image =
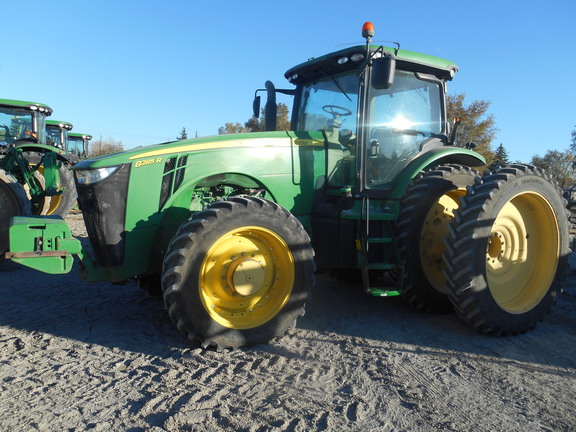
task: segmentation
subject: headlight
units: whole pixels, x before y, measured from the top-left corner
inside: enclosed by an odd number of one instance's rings
[[[75,170],[75,173],[78,184],[86,185],[93,184],[97,183],[104,180],[116,172],[121,166],[114,166],[112,167],[108,167],[95,169]]]

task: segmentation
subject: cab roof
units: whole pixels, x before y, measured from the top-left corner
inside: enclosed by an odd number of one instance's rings
[[[342,71],[361,67],[366,57],[366,46],[358,45],[324,55],[317,58],[313,58],[290,69],[285,73],[285,77],[292,83],[296,83]],[[459,68],[450,60],[397,48],[383,47],[385,54],[395,58],[397,63],[397,69],[430,74],[444,80],[451,80]],[[369,45],[370,54],[379,49],[380,45]]]
[[[46,116],[50,116],[53,111],[49,106],[41,103],[25,101],[6,99],[0,99],[0,107],[15,108],[22,108],[27,109],[33,111],[37,111],[44,112]]]
[[[73,126],[71,123],[65,121],[51,120],[46,120],[46,126],[49,127],[54,127],[63,128],[68,130],[72,130]]]
[[[92,135],[89,134],[77,133],[72,132],[68,134],[69,139],[70,138],[79,138],[91,140],[93,138]]]

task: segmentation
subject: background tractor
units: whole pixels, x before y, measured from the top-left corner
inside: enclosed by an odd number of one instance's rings
[[[46,144],[46,117],[51,115],[52,109],[46,105],[33,102],[0,99],[0,176],[2,180],[0,186],[4,191],[0,208],[0,257],[8,248],[8,229],[10,218],[15,215],[46,214],[65,216],[76,200],[76,193],[72,173],[68,170],[69,160],[62,150]]]
[[[69,139],[68,138],[70,132],[73,128],[73,126],[70,122],[56,120],[46,119],[46,144],[51,145],[60,149],[67,151],[67,147]]]
[[[88,144],[92,137],[91,135],[76,133],[72,133],[73,126],[70,122],[51,120],[46,120],[46,126],[47,144],[63,150],[67,156],[70,166],[76,163],[81,159],[87,157],[88,148]]]
[[[84,278],[122,283],[135,278],[147,291],[161,292],[172,321],[189,339],[219,349],[262,343],[283,335],[303,313],[314,283],[316,266],[342,273],[359,269],[365,293],[376,296],[402,295],[409,303],[422,310],[443,311],[452,308],[474,328],[489,334],[514,334],[528,330],[543,318],[560,290],[569,250],[568,220],[561,190],[548,174],[532,166],[514,164],[482,176],[475,170],[486,162],[479,154],[455,144],[455,130],[446,117],[446,82],[454,78],[458,67],[451,61],[400,49],[372,45],[373,27],[367,22],[362,31],[367,43],[317,57],[288,70],[285,75],[292,88],[280,89],[266,81],[266,132],[201,138],[138,148],[116,154],[80,161],[73,167],[78,196],[93,253],[88,253],[61,218],[16,217],[11,225],[9,259],[52,274],[71,270],[74,254],[79,256]],[[275,132],[276,93],[294,96],[291,131]],[[256,115],[260,110],[258,98],[254,104]]]
[[[93,137],[88,134],[77,133],[70,132],[68,135],[68,144],[66,150],[72,164],[76,163],[81,159],[88,157],[89,149],[89,143]]]

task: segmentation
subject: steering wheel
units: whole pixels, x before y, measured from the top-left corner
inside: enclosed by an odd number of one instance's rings
[[[334,119],[338,119],[340,117],[348,116],[352,114],[351,110],[341,106],[333,105],[325,105],[322,107],[323,111],[324,111],[332,115]]]

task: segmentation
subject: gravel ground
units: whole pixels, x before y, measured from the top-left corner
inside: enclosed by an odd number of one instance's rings
[[[571,257],[571,273],[554,309],[534,331],[520,336],[501,338],[483,336],[470,329],[454,315],[429,315],[414,311],[397,298],[364,297],[359,286],[346,285],[319,274],[313,298],[297,327],[283,338],[268,345],[221,353],[190,346],[173,326],[160,299],[151,298],[133,283],[122,286],[82,282],[76,268],[70,275],[44,275],[9,262],[0,262],[0,430],[13,431],[265,431],[420,430],[477,431],[576,431],[576,257]],[[67,217],[76,236],[86,236],[79,214]]]

